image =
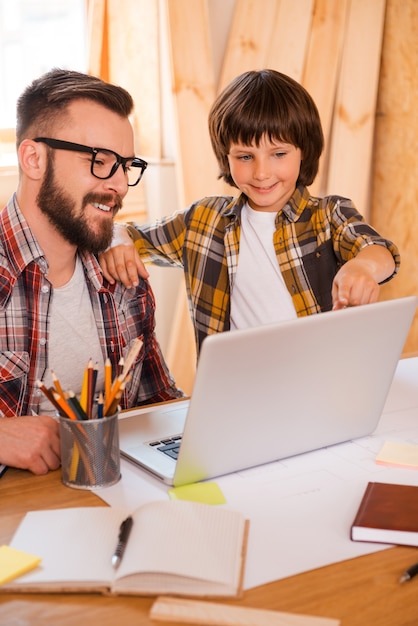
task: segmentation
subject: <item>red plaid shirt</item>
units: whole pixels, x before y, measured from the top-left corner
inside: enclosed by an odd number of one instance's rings
[[[53,296],[53,288],[47,278],[48,265],[42,250],[33,235],[13,196],[0,216],[0,415],[7,416],[38,413],[42,394],[36,386],[36,381],[42,379],[48,367],[48,338],[50,303]],[[96,258],[88,253],[81,255],[85,275],[104,358],[110,357],[114,372],[121,357],[126,357],[132,343],[138,336],[143,340],[143,345],[132,371],[132,375],[121,403],[122,408],[169,400],[184,395],[177,388],[170,374],[155,336],[155,302],[151,288],[145,280],[137,288],[127,289],[120,283],[111,286],[104,281]]]

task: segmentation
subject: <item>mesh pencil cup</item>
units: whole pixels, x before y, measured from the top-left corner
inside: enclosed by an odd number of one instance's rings
[[[90,490],[115,484],[120,478],[120,457],[118,419],[118,411],[114,415],[104,417],[100,419],[80,420],[73,420],[60,416],[59,420],[60,428],[61,451],[62,483],[73,488]]]

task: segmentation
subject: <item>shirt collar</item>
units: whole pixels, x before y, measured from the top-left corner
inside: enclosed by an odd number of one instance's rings
[[[15,274],[17,278],[31,262],[37,262],[44,273],[48,272],[48,264],[41,248],[34,236],[25,218],[18,205],[16,194],[13,194],[7,205],[0,214],[0,244],[3,249],[3,253],[7,258],[11,269]]]
[[[36,262],[44,274],[47,274],[49,267],[43,251],[33,234],[18,204],[16,194],[14,194],[4,209],[0,213],[0,249],[3,248],[3,254],[7,257],[10,267],[16,278],[21,274],[30,263]],[[79,254],[81,259],[87,276],[91,282],[94,288],[98,291],[103,287],[103,278],[99,263],[94,255],[87,252]]]

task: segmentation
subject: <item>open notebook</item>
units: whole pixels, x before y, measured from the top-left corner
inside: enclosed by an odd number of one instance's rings
[[[271,325],[208,336],[203,343],[191,399],[149,409],[130,410],[122,414],[119,425],[121,454],[171,485],[187,484],[229,473],[367,435],[376,428],[418,303],[418,297],[408,297],[333,312],[329,312]],[[178,444],[181,436],[181,447],[176,461]]]

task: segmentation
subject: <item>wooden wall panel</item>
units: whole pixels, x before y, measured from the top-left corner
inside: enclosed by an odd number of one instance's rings
[[[265,67],[275,69],[290,76],[301,83],[307,56],[307,49],[315,4],[314,0],[277,0],[277,5],[273,32],[266,55]]]
[[[325,142],[324,152],[321,158],[318,174],[311,188],[312,195],[326,195],[327,169],[329,159],[330,139],[341,60],[344,44],[346,25],[348,14],[349,0],[341,0],[337,3],[333,0],[316,0],[314,7],[313,17],[309,37],[309,43],[301,82],[311,95],[317,106],[321,119]]]
[[[374,133],[376,104],[383,29],[385,10],[385,0],[350,0],[347,28],[345,37],[331,137],[326,188],[327,193],[344,195],[354,200],[360,212],[369,219],[371,159]]]
[[[418,294],[418,161],[417,157],[418,139],[418,2],[414,0],[387,0],[387,4],[377,110],[376,135],[375,139],[371,222],[378,230],[395,241],[400,249],[402,262],[399,276],[385,286],[382,291],[382,298],[389,298]],[[418,318],[417,314],[405,347],[405,353],[418,353]]]

